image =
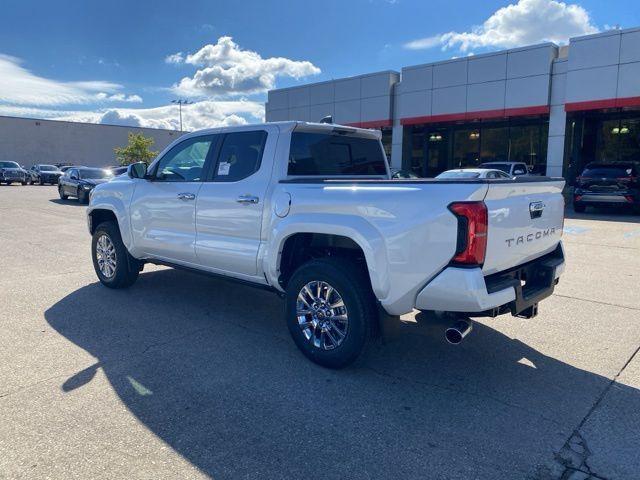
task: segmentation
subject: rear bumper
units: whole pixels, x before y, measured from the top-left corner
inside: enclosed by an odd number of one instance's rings
[[[589,205],[601,204],[605,205],[610,204],[625,204],[629,205],[640,202],[640,196],[632,191],[610,192],[594,192],[577,190],[574,194],[574,204],[591,204]]]
[[[537,303],[552,294],[559,277],[564,270],[564,254],[562,245],[560,242],[556,250],[535,260],[508,270],[485,277],[480,268],[469,268],[449,267],[444,270],[420,291],[416,300],[416,308],[422,310],[437,310],[470,314],[477,316],[494,316],[504,313],[510,312],[514,315],[527,315],[527,311],[535,307]]]

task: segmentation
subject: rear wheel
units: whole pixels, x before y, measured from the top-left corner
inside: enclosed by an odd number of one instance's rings
[[[42,178],[40,178],[39,181],[39,185],[44,185],[44,182]]]
[[[107,287],[117,289],[126,288],[132,285],[136,280],[140,271],[141,263],[129,254],[122,240],[117,224],[112,221],[100,223],[96,229],[92,238],[92,258],[95,271],[101,283]]]
[[[317,364],[331,368],[343,368],[357,359],[372,339],[377,321],[377,311],[367,272],[359,265],[343,258],[324,258],[310,261],[302,265],[293,275],[288,283],[286,293],[286,319],[289,330],[295,343],[305,356]]]
[[[585,212],[586,208],[587,207],[583,205],[573,204],[573,208],[574,212],[578,213],[582,213]]]

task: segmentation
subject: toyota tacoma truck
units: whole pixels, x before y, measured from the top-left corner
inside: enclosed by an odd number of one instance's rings
[[[93,189],[87,211],[94,267],[100,282],[109,288],[126,288],[133,284],[146,263],[185,268],[273,290],[285,299],[285,319],[296,346],[313,362],[337,369],[353,362],[380,329],[380,319],[422,309],[449,312],[458,320],[449,330],[451,343],[457,343],[471,327],[459,319],[506,314],[530,318],[536,315],[538,303],[551,294],[565,265],[561,239],[564,215],[563,180],[543,177],[522,177],[510,179],[392,179],[378,131],[322,123],[282,122],[258,125],[212,129],[186,134],[171,144],[147,167],[142,163],[130,165],[127,173]]]

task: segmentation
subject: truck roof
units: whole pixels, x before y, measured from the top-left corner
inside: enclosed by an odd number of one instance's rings
[[[382,138],[380,130],[368,129],[331,123],[323,123],[299,121],[279,121],[277,122],[268,122],[231,126],[217,127],[190,132],[185,135],[197,135],[213,133],[223,133],[248,130],[268,126],[276,126],[283,132],[298,130],[304,131],[333,132],[350,133],[378,138]]]

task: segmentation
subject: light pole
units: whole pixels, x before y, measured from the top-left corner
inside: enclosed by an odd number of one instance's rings
[[[179,113],[180,125],[180,129],[181,133],[183,131],[182,122],[182,113],[181,111],[182,105],[186,105],[191,104],[194,102],[184,99],[178,99],[176,100],[172,100],[171,102],[179,105]]]

